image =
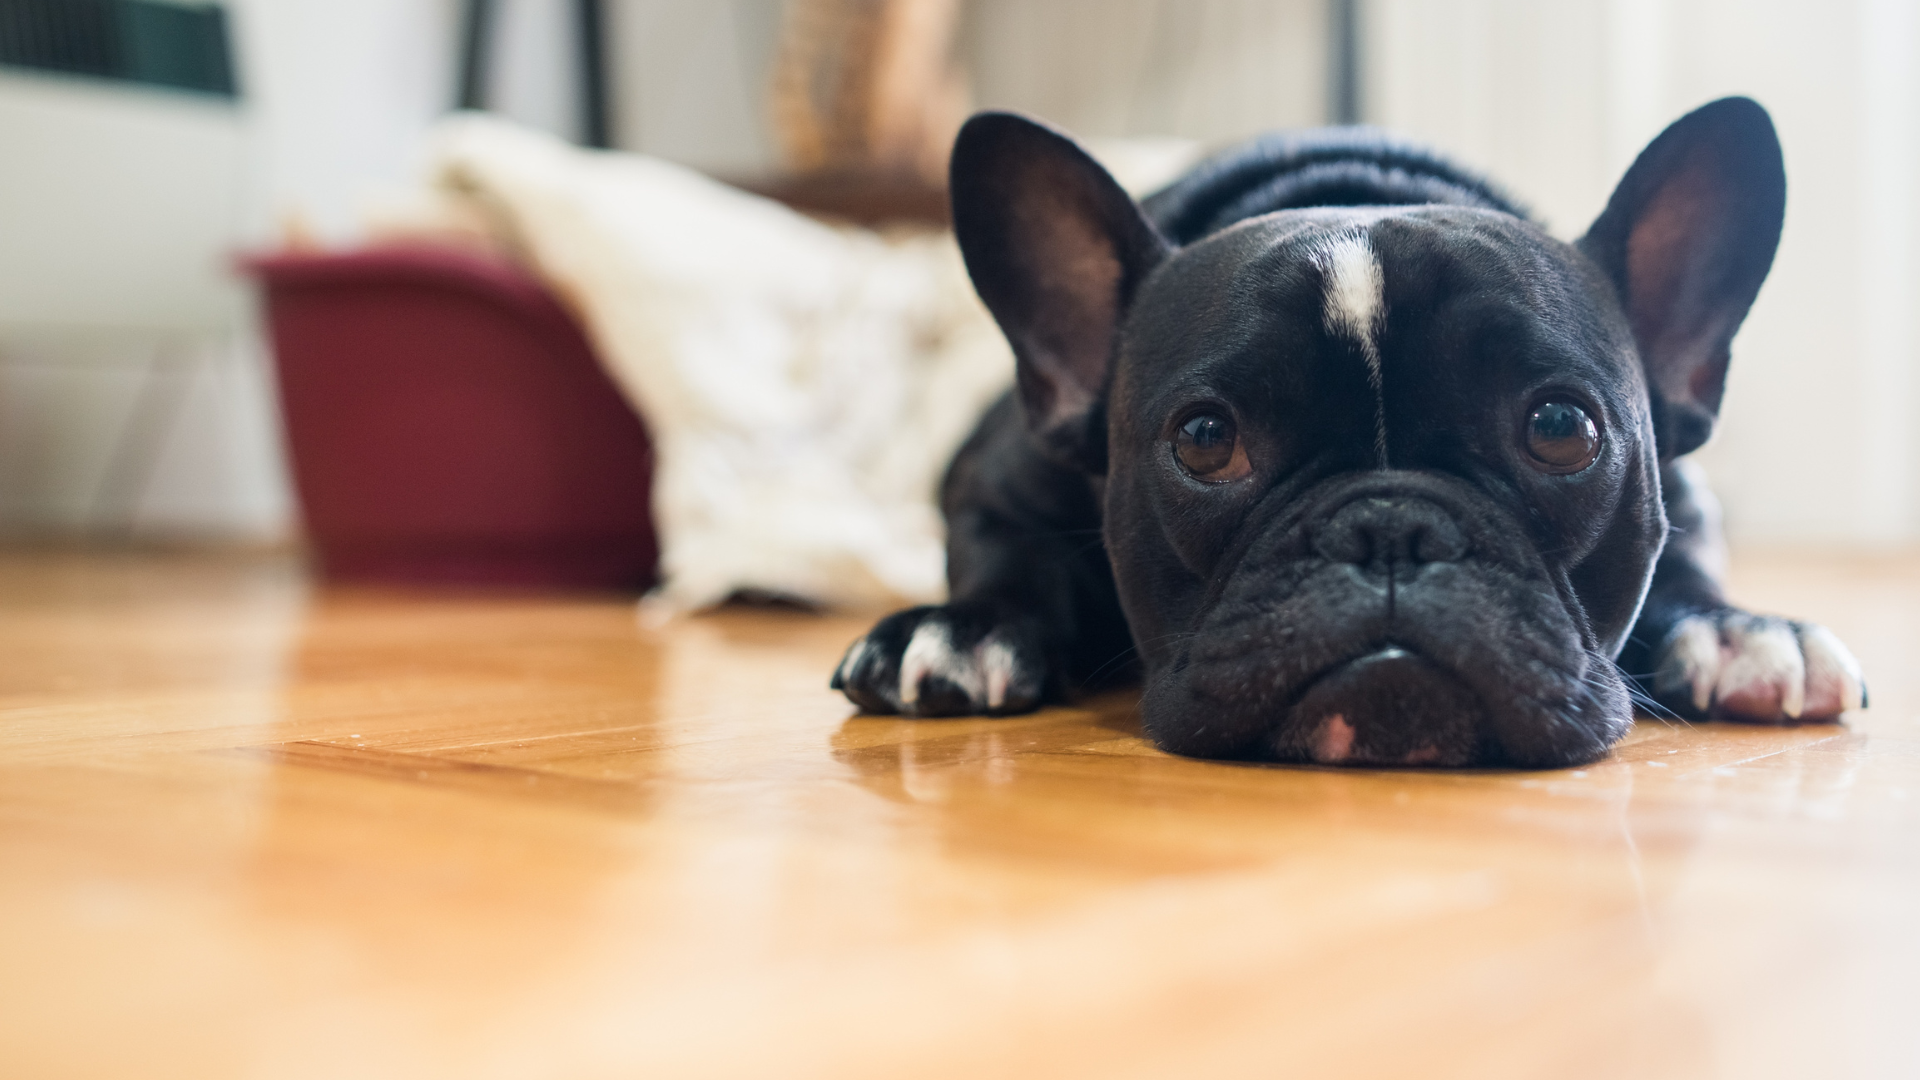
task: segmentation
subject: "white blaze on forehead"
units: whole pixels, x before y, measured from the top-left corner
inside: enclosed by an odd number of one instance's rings
[[[1313,261],[1321,272],[1324,294],[1324,321],[1329,334],[1348,339],[1358,347],[1367,366],[1369,383],[1376,393],[1376,450],[1381,466],[1386,467],[1386,450],[1383,388],[1378,336],[1385,314],[1382,267],[1364,233],[1348,233],[1328,239],[1316,249]]]
[[[1325,321],[1329,333],[1347,337],[1359,345],[1368,362],[1371,381],[1378,387],[1380,378],[1376,335],[1384,310],[1382,269],[1366,237],[1361,234],[1346,234],[1329,240],[1316,252],[1315,263],[1321,269],[1325,294]]]

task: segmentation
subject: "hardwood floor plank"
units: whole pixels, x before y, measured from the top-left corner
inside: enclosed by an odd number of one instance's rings
[[[744,610],[643,627],[627,598],[317,592],[283,559],[38,553],[0,555],[0,734],[0,1074],[37,1077],[1026,1076],[1736,1077],[1920,1075],[1920,1039],[1911,1021],[1920,937],[1920,683],[1905,659],[1920,642],[1920,556],[1840,558],[1758,552],[1738,562],[1740,586],[1761,605],[1827,620],[1863,655],[1876,707],[1843,725],[1766,727],[1645,721],[1602,763],[1557,772],[1288,769],[1173,759],[1141,738],[1133,695],[1118,692],[1026,717],[917,722],[853,715],[824,677],[864,619]]]

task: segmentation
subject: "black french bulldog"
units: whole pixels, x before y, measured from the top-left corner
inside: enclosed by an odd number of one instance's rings
[[[1017,354],[1017,388],[988,412],[944,479],[952,602],[892,614],[851,647],[831,682],[865,711],[923,716],[1025,712],[1091,683],[1144,672],[1143,727],[1165,751],[1212,758],[1358,764],[1565,766],[1597,759],[1629,728],[1637,696],[1679,714],[1770,721],[1830,719],[1865,700],[1856,661],[1829,631],[1729,606],[1717,580],[1712,499],[1677,461],[1708,439],[1721,401],[1731,342],[1770,268],[1782,226],[1786,178],[1770,117],[1752,100],[1729,97],[1679,119],[1639,156],[1586,236],[1572,246],[1551,238],[1494,185],[1432,153],[1359,128],[1264,138],[1219,155],[1140,206],[1069,137],[1015,114],[981,113],[960,132],[950,167],[954,226],[974,284]]]

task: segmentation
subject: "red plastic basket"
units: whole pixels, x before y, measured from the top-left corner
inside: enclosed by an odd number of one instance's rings
[[[655,580],[658,548],[650,513],[652,453],[644,425],[602,370],[578,324],[541,284],[514,266],[453,250],[410,246],[333,254],[290,253],[250,259],[244,265],[264,286],[293,470],[306,528],[324,574],[334,580],[643,590]]]

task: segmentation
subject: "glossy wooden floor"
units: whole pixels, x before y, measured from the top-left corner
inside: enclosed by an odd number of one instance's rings
[[[1560,773],[1379,772],[1247,767],[1169,759],[1142,743],[1125,695],[1016,720],[913,723],[855,717],[824,682],[857,621],[736,611],[650,631],[622,599],[445,598],[310,590],[286,559],[0,555],[0,1074],[9,1077],[1815,1077],[1920,1075],[1920,686],[1920,558],[1747,557],[1737,569],[1755,604],[1826,620],[1861,653],[1876,707],[1848,728],[1765,729],[1644,723],[1606,763]]]

